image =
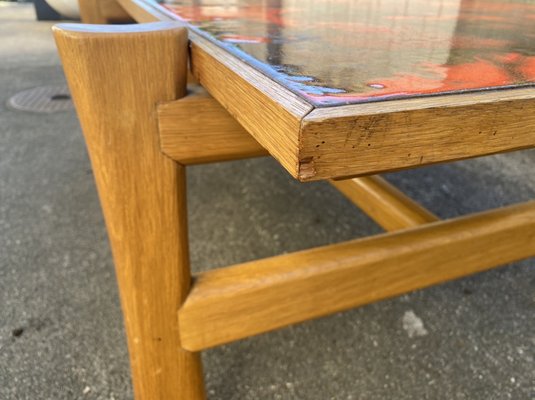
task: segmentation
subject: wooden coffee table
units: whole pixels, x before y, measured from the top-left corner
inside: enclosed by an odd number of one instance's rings
[[[123,308],[136,396],[140,399],[201,399],[205,397],[198,351],[474,273],[535,255],[535,201],[454,219],[442,221],[379,177],[379,173],[535,147],[535,5],[522,1],[366,1],[302,0],[166,1],[164,5],[151,0],[79,0],[85,23],[103,23],[133,17],[141,25],[96,25],[62,24],[53,29],[88,147],[111,242]],[[189,271],[184,171],[187,165],[266,155],[272,156],[299,181],[328,180],[390,233],[204,272],[192,278]]]

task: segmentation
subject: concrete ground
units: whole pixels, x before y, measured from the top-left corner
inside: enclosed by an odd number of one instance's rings
[[[0,4],[0,400],[132,399],[126,344],[110,252],[90,167],[74,110],[47,115],[8,110],[6,100],[23,89],[65,82],[47,22],[36,22],[30,5]],[[347,400],[464,399],[477,400],[508,399],[535,400],[535,261],[528,260],[486,273],[239,342],[203,353],[208,398],[225,400],[264,399]],[[378,233],[379,228],[326,183],[298,185],[271,159],[258,159],[190,168],[188,174],[192,261],[194,271]],[[526,151],[394,174],[387,177],[439,215],[445,218],[535,198],[535,152]]]

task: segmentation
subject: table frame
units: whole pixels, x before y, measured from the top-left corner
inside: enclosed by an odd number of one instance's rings
[[[226,100],[238,90],[257,108],[259,98],[267,101],[278,88],[264,78],[254,81],[259,73],[232,60],[214,45],[213,55],[194,49],[210,45],[197,38],[191,50],[193,71],[210,95],[198,86],[187,95],[187,30],[173,22],[124,26],[98,26],[63,24],[53,30],[88,148],[111,243],[125,321],[136,399],[205,399],[199,351],[215,346],[461,277],[535,255],[535,201],[441,222],[440,220],[377,176],[330,181],[390,233],[208,271],[191,278],[189,267],[186,212],[185,165],[270,154],[276,146],[284,148],[286,144],[263,135],[275,125],[298,123],[299,128],[309,126],[298,119],[283,117],[289,109],[277,102],[262,104],[262,109],[237,111],[242,102],[231,108]],[[223,58],[236,76],[235,88],[215,85]],[[148,19],[143,0],[119,1],[140,22]],[[322,110],[308,110],[307,115],[323,121]],[[301,167],[296,177],[308,179],[309,170]],[[533,107],[530,88],[528,94],[523,107]],[[309,176],[337,179],[341,173]],[[480,99],[482,110],[496,103]],[[499,100],[500,107],[514,104]],[[533,116],[524,118],[529,126]],[[256,83],[246,82],[247,75]]]
[[[190,31],[192,73],[205,89],[294,177],[302,181],[366,175],[527,148],[535,146],[535,87],[516,88],[377,102],[344,106],[317,108],[251,66],[195,32]],[[178,21],[177,16],[148,0],[116,0],[137,22]]]

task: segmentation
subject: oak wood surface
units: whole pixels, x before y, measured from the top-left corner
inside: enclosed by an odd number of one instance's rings
[[[200,274],[188,296],[190,280],[187,252],[184,169],[160,151],[180,146],[166,142],[184,118],[174,100],[185,95],[185,32],[172,25],[109,28],[63,25],[55,33],[91,157],[112,246],[125,317],[136,395],[143,399],[203,399],[201,363],[196,351],[495,267],[500,264],[535,255],[535,202],[378,236],[238,265]],[[212,100],[188,99],[207,104],[220,116],[218,124],[228,127],[225,136],[248,142],[226,151],[225,158],[258,144],[269,151],[292,175],[301,180],[314,180],[392,170],[534,146],[532,128],[535,89],[513,90],[317,109],[204,38],[191,34],[192,69],[198,80],[229,114],[223,113]],[[378,181],[356,178],[363,191],[356,195],[346,187],[349,197],[367,207],[366,196],[393,197],[377,210],[367,210],[389,229],[399,229],[435,219],[433,215],[405,200]],[[143,0],[118,0],[137,21],[172,20],[168,12]],[[396,202],[395,210],[406,209],[401,215],[379,215]],[[160,127],[163,133],[159,137],[155,103],[165,101],[160,107]],[[409,144],[419,155],[417,164],[406,151]],[[228,120],[230,114],[240,126]]]
[[[185,348],[196,351],[276,329],[295,323],[337,312],[492,268],[499,265],[535,255],[535,201],[528,203],[446,221],[441,221],[406,230],[256,261],[202,273],[196,277],[190,294],[179,312],[180,327],[182,343]]]
[[[467,94],[363,104],[352,106],[317,109],[307,115],[303,121],[300,157],[306,157],[314,174],[308,178],[314,180],[332,177],[377,173],[402,169],[533,147],[535,146],[535,88]]]
[[[190,283],[187,237],[185,185],[184,168],[160,152],[156,108],[157,101],[169,101],[185,96],[187,51],[187,31],[171,23],[158,23],[149,25],[109,26],[62,24],[53,29],[66,75],[87,144],[111,243],[125,322],[136,398],[149,400],[204,399],[204,393],[199,355],[181,349],[176,312],[187,294]]]
[[[302,181],[375,174],[384,172],[526,148],[535,147],[535,112],[535,89],[512,89],[389,101],[314,109],[310,104],[225,50],[192,32],[190,36],[193,72],[200,82],[261,145],[286,168],[291,175]],[[118,0],[140,22],[177,19],[170,11],[155,3],[144,0]]]
[[[246,64],[232,56],[222,49],[202,38],[199,38],[191,44],[191,51],[193,74],[207,91],[226,108],[233,117],[284,167],[296,178],[299,167],[299,134],[301,119],[313,109],[308,103]]]
[[[298,177],[299,164],[298,155],[300,123],[302,118],[314,108],[301,98],[255,69],[194,32],[190,32],[192,73],[197,80],[255,139],[295,177]],[[120,0],[121,4],[140,22],[173,19],[173,14],[161,7],[142,0]]]
[[[204,399],[200,360],[196,351],[495,267],[500,264],[535,255],[535,202],[457,219],[437,222],[393,233],[252,262],[199,274],[191,291],[188,258],[184,168],[168,157],[190,164],[263,153],[267,150],[295,177],[303,181],[375,173],[535,146],[535,89],[521,89],[316,109],[287,89],[195,32],[191,36],[191,64],[194,75],[213,97],[194,96],[175,102],[185,94],[187,48],[185,31],[176,24],[110,28],[67,25],[56,28],[55,35],[87,143],[112,246],[125,318],[136,396],[141,399]],[[376,178],[362,178],[334,184],[390,231],[433,221],[435,217]],[[162,7],[143,0],[117,0],[138,22],[177,19]],[[209,109],[213,125],[195,133],[204,139],[191,139],[202,107]],[[194,154],[194,144],[203,142],[203,148]],[[210,129],[221,128],[219,137]]]
[[[186,97],[179,100],[160,104],[158,108],[161,147],[164,154],[185,165],[253,157],[268,154],[237,122],[222,106],[199,86],[190,86]],[[370,176],[343,180],[330,180],[331,184],[347,197],[386,230],[392,231],[420,225],[438,220],[436,216],[408,197],[380,176]]]
[[[158,106],[158,115],[161,147],[163,152],[173,159],[185,165],[245,158],[268,155],[267,151],[214,99],[201,86],[188,86],[188,96],[175,101],[163,103]]]
[[[203,80],[202,84],[293,176],[303,181],[373,174],[508,151],[535,147],[534,118],[535,88],[511,89],[400,100],[313,109],[304,101],[237,58],[196,34],[191,34],[194,73]],[[121,4],[135,14],[141,14],[139,21],[178,18],[161,6],[142,0],[120,0]]]
[[[176,101],[160,104],[158,108],[161,147],[165,154],[183,164],[194,164],[252,157],[268,154],[224,108],[199,86],[190,86],[186,97]],[[329,182],[383,227],[389,231],[407,228],[438,220],[436,216],[415,202],[379,176],[372,176],[341,180],[331,180]]]
[[[330,183],[381,226],[388,231],[392,231],[414,227],[439,220],[436,216],[407,196],[383,178],[379,176],[371,176],[344,180],[330,180]]]

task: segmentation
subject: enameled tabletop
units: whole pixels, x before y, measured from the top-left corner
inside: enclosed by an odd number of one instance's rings
[[[535,2],[522,0],[164,0],[162,4],[191,26],[198,33],[208,38],[264,73],[317,107],[338,105],[401,98],[535,85]]]

